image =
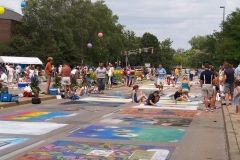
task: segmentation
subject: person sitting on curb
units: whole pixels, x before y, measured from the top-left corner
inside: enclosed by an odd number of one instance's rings
[[[150,94],[146,102],[147,105],[154,105],[155,107],[156,103],[160,100],[160,94],[159,96],[160,92],[161,91],[154,91],[154,92]]]
[[[175,101],[188,101],[189,100],[187,95],[183,93],[182,89],[179,89],[179,90],[175,92],[174,97]]]
[[[139,91],[139,86],[138,85],[134,85],[132,91],[132,99],[134,103],[142,103],[146,101],[147,99],[146,95],[140,90]]]

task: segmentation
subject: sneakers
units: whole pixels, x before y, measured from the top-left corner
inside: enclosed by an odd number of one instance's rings
[[[204,111],[208,112],[210,111],[213,112],[214,112],[214,109],[210,109],[208,108]]]

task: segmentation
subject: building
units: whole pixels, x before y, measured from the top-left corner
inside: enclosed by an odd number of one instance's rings
[[[6,9],[4,14],[0,15],[0,43],[8,43],[10,40],[12,36],[12,31],[15,24],[20,22],[22,18],[22,16],[18,13],[9,9]]]

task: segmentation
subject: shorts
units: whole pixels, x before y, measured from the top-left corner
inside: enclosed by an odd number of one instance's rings
[[[155,83],[157,86],[161,86],[161,88],[164,84],[164,81],[166,80],[157,78],[155,79]]]
[[[202,89],[202,93],[203,97],[213,97],[214,89],[213,91],[213,86],[210,84],[203,84]]]
[[[231,93],[232,94],[234,89],[234,85],[229,83],[225,83],[224,86],[224,92],[227,93]]]
[[[63,86],[71,85],[71,81],[70,77],[62,77],[62,78],[61,82]]]

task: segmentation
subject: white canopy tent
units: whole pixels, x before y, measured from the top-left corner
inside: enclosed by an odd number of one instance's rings
[[[41,65],[43,64],[41,60],[39,58],[35,57],[22,57],[6,56],[0,56],[0,63],[4,63],[7,64],[5,63],[14,64],[34,64]]]

